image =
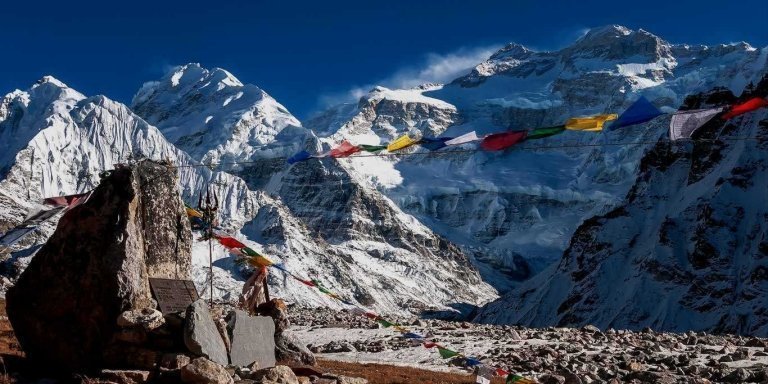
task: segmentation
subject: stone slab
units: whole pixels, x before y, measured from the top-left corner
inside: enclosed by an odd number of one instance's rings
[[[158,278],[150,278],[149,281],[154,298],[157,300],[160,310],[164,315],[185,310],[190,304],[199,299],[199,295],[193,282],[189,280],[170,279]]]
[[[188,349],[197,356],[201,356],[221,365],[228,365],[228,359],[226,346],[210,313],[208,305],[204,300],[200,299],[191,304],[186,311],[186,315],[184,333],[184,342]]]
[[[239,310],[233,310],[228,317],[228,330],[230,334],[231,344],[230,358],[232,365],[241,366],[247,366],[255,361],[258,365],[258,370],[275,366],[275,342],[274,338],[275,330],[274,323],[272,318],[263,316],[250,316],[246,312]]]

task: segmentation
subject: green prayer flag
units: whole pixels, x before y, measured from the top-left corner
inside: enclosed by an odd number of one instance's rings
[[[394,324],[391,323],[384,319],[379,318],[379,319],[375,320],[379,323],[385,328],[393,326]]]
[[[362,144],[364,145],[359,145],[360,149],[367,152],[376,152],[381,151],[387,148],[387,146],[385,145],[368,145]]]
[[[441,357],[445,359],[454,357],[459,355],[459,353],[445,348],[442,348],[438,347],[438,351]]]
[[[241,252],[247,255],[252,257],[259,256],[259,254],[253,250],[247,247],[243,247],[245,248],[241,248]]]
[[[539,128],[529,131],[526,140],[539,139],[555,135],[565,131],[565,126],[555,126],[551,127]]]

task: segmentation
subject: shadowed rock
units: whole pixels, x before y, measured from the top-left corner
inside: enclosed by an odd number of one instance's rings
[[[29,359],[44,363],[46,367],[68,371],[84,371],[98,367],[104,356],[104,352],[117,329],[117,317],[124,311],[154,308],[148,281],[148,277],[189,278],[191,233],[182,202],[177,191],[176,172],[154,162],[145,161],[130,167],[120,167],[105,176],[88,201],[66,213],[61,219],[55,232],[38,253],[7,295],[8,314],[19,341]]]

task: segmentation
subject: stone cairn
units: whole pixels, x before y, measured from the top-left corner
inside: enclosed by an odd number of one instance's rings
[[[7,294],[7,311],[18,340],[32,366],[46,367],[47,371],[36,373],[51,376],[84,375],[104,383],[182,382],[187,383],[286,383],[364,383],[364,380],[324,374],[305,366],[299,369],[306,376],[297,376],[291,368],[276,364],[276,356],[295,367],[314,363],[314,356],[287,332],[288,320],[285,305],[278,299],[263,305],[265,316],[254,316],[232,307],[220,306],[211,309],[205,300],[196,300],[184,311],[161,313],[150,289],[149,278],[190,279],[192,233],[177,188],[177,172],[166,164],[143,160],[135,165],[119,167],[105,175],[88,202],[74,208],[62,217],[56,230]]]

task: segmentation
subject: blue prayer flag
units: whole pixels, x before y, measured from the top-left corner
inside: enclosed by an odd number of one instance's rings
[[[623,127],[643,123],[651,120],[658,116],[664,114],[649,101],[644,97],[642,96],[636,101],[613,122],[608,128],[608,130],[614,130]]]
[[[310,159],[312,156],[306,151],[303,150],[288,158],[287,163],[292,164]]]
[[[423,147],[431,151],[435,151],[440,149],[446,146],[445,142],[454,138],[450,137],[441,137],[439,138],[422,138],[418,144]]]

